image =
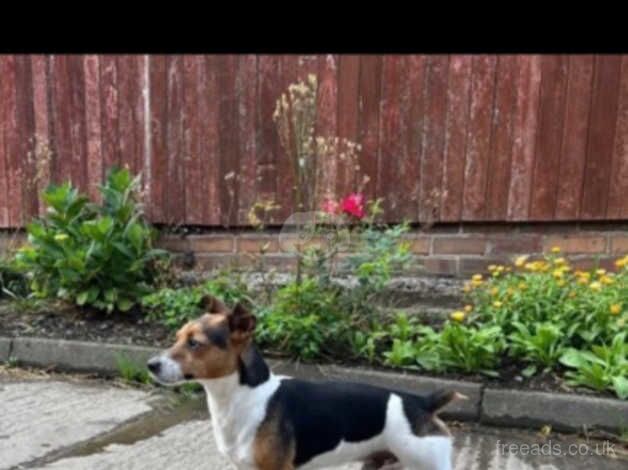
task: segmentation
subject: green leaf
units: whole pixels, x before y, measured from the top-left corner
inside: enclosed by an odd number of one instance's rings
[[[536,365],[531,365],[522,370],[521,374],[525,377],[528,378],[532,377],[537,371],[537,369]]]
[[[618,397],[622,399],[628,399],[628,378],[621,376],[617,376],[612,379],[613,384],[613,388]]]
[[[585,362],[580,351],[571,348],[566,350],[560,358],[559,361],[563,364],[569,367],[578,368],[582,366]]]
[[[82,292],[76,296],[76,301],[77,305],[82,306],[85,304],[88,299],[89,295],[89,293],[88,291],[84,291]]]
[[[126,298],[124,298],[117,301],[117,306],[119,310],[125,312],[129,310],[133,307],[134,303],[130,300]]]

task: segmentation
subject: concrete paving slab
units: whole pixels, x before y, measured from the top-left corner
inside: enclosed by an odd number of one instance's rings
[[[143,391],[121,389],[108,386],[97,387],[58,381],[35,381],[24,383],[0,383],[0,457],[0,469],[7,469],[24,462],[30,461],[61,448],[72,445],[113,429],[122,423],[151,410],[146,402],[149,395]]]

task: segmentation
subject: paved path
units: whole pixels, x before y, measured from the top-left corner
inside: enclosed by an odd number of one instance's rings
[[[198,401],[178,403],[166,400],[163,393],[120,388],[102,381],[80,380],[67,381],[59,379],[8,376],[0,371],[0,469],[26,468],[103,470],[107,469],[162,470],[210,469],[219,470],[232,468],[217,453],[203,403]],[[578,446],[582,442],[558,434],[546,440],[534,434],[494,428],[466,428],[456,428],[455,468],[462,470],[543,469],[627,469],[628,461],[616,443],[614,450],[618,458],[596,455],[595,444]],[[521,453],[546,455],[515,455],[507,451],[510,445],[516,445]],[[613,454],[609,449],[598,444],[597,453]],[[358,470],[360,466],[350,465],[341,470]],[[576,455],[556,455],[558,453],[571,453]],[[555,455],[547,455],[551,449]]]

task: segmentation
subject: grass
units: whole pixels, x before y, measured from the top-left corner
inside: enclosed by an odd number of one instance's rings
[[[126,382],[136,384],[149,384],[153,382],[144,364],[139,364],[123,354],[116,354],[116,365],[121,378]]]

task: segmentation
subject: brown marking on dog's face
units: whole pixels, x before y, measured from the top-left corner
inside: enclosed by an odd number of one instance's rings
[[[184,325],[176,334],[176,339],[175,343],[168,352],[170,358],[178,363],[185,379],[213,379],[223,377],[234,373],[238,367],[238,358],[251,340],[255,325],[255,317],[239,304],[231,311],[215,298],[209,296],[203,299],[203,305],[209,310],[199,318]]]
[[[280,432],[279,413],[276,409],[272,414],[266,417],[259,427],[256,433],[253,452],[256,465],[260,470],[294,470],[295,445],[294,440],[287,440],[285,434]]]

